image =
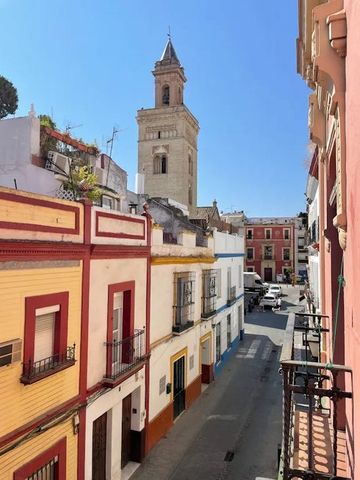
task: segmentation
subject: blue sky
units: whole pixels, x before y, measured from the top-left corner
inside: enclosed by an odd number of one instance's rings
[[[26,115],[32,102],[37,112],[52,114],[58,126],[64,129],[67,124],[83,126],[71,130],[73,134],[91,143],[95,138],[103,150],[114,126],[121,130],[114,146],[113,157],[128,173],[129,188],[133,189],[137,163],[137,139],[136,110],[142,107],[149,108],[154,104],[154,85],[151,70],[166,44],[168,25],[171,25],[172,40],[188,79],[185,92],[185,103],[200,122],[198,180],[198,205],[210,204],[215,197],[221,210],[242,209],[250,216],[292,215],[304,209],[308,134],[307,129],[307,88],[296,72],[297,0],[266,1],[206,0],[161,1],[157,0],[72,0],[0,0],[1,42],[0,73],[10,79],[18,89],[19,99],[18,115]]]

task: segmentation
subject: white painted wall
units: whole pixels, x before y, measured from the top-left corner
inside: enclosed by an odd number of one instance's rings
[[[108,285],[135,280],[135,296],[134,329],[143,329],[146,324],[146,274],[147,262],[146,258],[133,259],[129,259],[118,259],[92,260],[90,267],[90,288],[89,311],[89,338],[88,361],[88,388],[90,388],[103,379],[106,369],[106,348],[103,342],[106,342],[107,328]]]
[[[13,118],[0,120],[0,185],[11,188],[15,187],[14,179],[16,178],[17,188],[24,191],[54,196],[60,185],[59,181],[55,178],[54,173],[32,164],[32,155],[40,156],[40,120],[35,116],[31,114],[26,117]]]
[[[107,411],[107,479],[121,480],[121,436],[122,414],[122,401],[127,395],[132,394],[132,408],[136,408],[136,413],[132,413],[131,422],[131,429],[137,431],[141,431],[144,427],[146,415],[145,406],[145,366],[137,374],[124,381],[121,386],[108,391],[95,400],[90,398],[86,411],[85,469],[85,480],[91,480],[92,476],[92,436],[93,422]]]

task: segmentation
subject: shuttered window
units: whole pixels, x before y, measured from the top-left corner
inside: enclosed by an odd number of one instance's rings
[[[34,358],[34,362],[36,362],[52,356],[54,352],[54,344],[55,322],[55,318],[56,312],[51,312],[40,315],[36,315],[35,328]]]

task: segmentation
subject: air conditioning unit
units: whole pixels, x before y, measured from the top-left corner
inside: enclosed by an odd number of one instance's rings
[[[102,186],[106,186],[107,178],[107,171],[101,168],[97,167],[94,168],[94,172],[95,174],[97,179],[97,183]]]
[[[16,339],[1,343],[0,344],[0,367],[12,364],[21,360],[21,351],[22,343],[21,339]]]
[[[56,173],[67,176],[69,175],[71,159],[68,157],[57,152],[51,151],[49,151],[47,156],[49,161],[45,167],[50,169]],[[49,163],[51,164],[51,168],[49,168]]]

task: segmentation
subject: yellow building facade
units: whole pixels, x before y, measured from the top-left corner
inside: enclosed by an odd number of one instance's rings
[[[82,300],[84,251],[83,242],[83,205],[1,188],[0,195],[0,403],[0,480],[13,480],[31,479],[45,472],[53,478],[72,480],[78,478],[78,445],[81,440],[81,347]]]

